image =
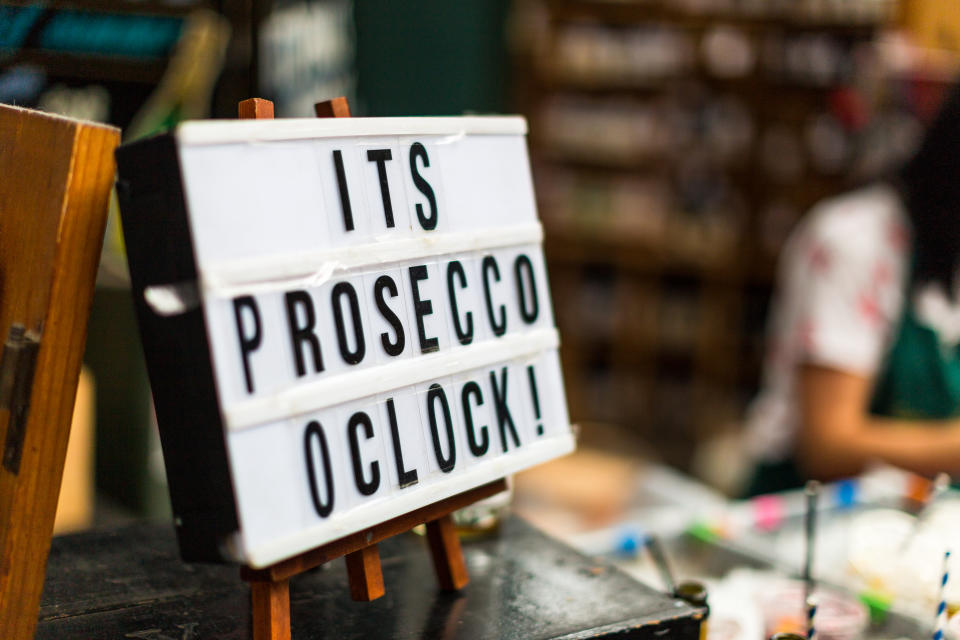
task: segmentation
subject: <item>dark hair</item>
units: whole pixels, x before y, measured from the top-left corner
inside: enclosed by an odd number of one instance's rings
[[[910,287],[930,282],[943,284],[948,296],[953,297],[956,272],[960,256],[960,83],[951,86],[938,114],[925,134],[917,152],[900,171],[900,184],[913,229],[914,262]]]

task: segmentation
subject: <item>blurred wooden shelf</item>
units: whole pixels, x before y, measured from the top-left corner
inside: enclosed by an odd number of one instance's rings
[[[521,92],[529,118],[531,154],[538,179],[545,254],[550,268],[573,419],[601,419],[634,427],[674,464],[688,463],[693,439],[730,426],[755,390],[760,374],[765,319],[776,274],[777,257],[771,246],[781,243],[789,228],[814,202],[851,186],[845,176],[820,174],[811,161],[802,162],[791,182],[774,180],[769,133],[783,129],[804,156],[809,155],[807,132],[811,118],[836,108],[828,101],[849,69],[851,52],[874,35],[886,19],[841,19],[824,3],[781,3],[776,12],[710,11],[691,13],[669,0],[546,0],[538,28],[544,37],[519,62],[526,75]],[[829,81],[819,83],[764,64],[773,43],[785,49],[808,38],[824,38],[835,44],[838,55]],[[729,78],[717,73],[706,38],[719,27],[736,28],[745,39],[743,76]],[[665,48],[658,66],[604,64],[616,54],[642,56],[651,47]],[[801,11],[819,8],[821,19],[808,19]],[[739,108],[723,109],[731,97]]]
[[[578,264],[593,263],[606,264],[647,274],[660,274],[667,273],[701,278],[720,284],[738,285],[743,281],[744,265],[739,261],[737,252],[732,251],[729,257],[712,260],[698,260],[693,256],[670,251],[665,248],[665,243],[654,244],[649,241],[622,235],[592,234],[581,231],[559,232],[548,228],[545,234],[544,246],[547,258],[550,262]]]
[[[719,23],[727,25],[750,27],[757,23],[757,17],[742,12],[732,11],[712,11],[697,13],[692,13],[671,6],[668,2],[650,1],[599,0],[547,0],[552,16],[558,21],[599,20],[618,25],[633,26],[644,23],[668,23],[672,26],[688,28],[708,28]]]
[[[26,49],[0,56],[0,68],[8,68],[15,65],[30,65],[43,68],[48,76],[65,77],[153,85],[159,82],[166,68],[167,58],[144,58],[38,50]]]
[[[541,145],[536,153],[537,159],[549,163],[587,170],[596,169],[605,171],[634,173],[661,169],[666,155],[660,150],[652,150],[648,152],[637,153],[630,157],[617,156],[612,154],[603,154],[600,149],[593,147],[568,145],[562,146],[533,131],[531,137]]]
[[[611,154],[603,155],[602,149],[590,146],[568,147],[560,146],[534,129],[531,133],[531,139],[538,147],[534,152],[534,162],[538,165],[550,165],[573,169],[582,172],[610,175],[621,174],[643,174],[662,173],[698,146],[693,144],[667,150],[653,150],[636,154],[632,157],[619,157]],[[740,157],[729,159],[721,158],[707,154],[700,148],[701,153],[712,162],[713,166],[739,178],[757,178],[746,158]]]
[[[162,0],[47,0],[43,5],[43,9],[54,10],[75,10],[102,13],[148,15],[165,16],[184,16],[197,9],[216,9],[219,3],[208,0],[181,0],[166,2]],[[36,0],[5,0],[4,4],[22,7],[37,6]]]
[[[754,28],[774,26],[786,29],[827,31],[857,35],[870,32],[891,23],[891,16],[868,16],[854,21],[838,17],[812,18],[799,15],[797,9],[790,11],[711,10],[693,13],[673,6],[667,1],[594,0],[548,0],[547,4],[553,18],[559,22],[588,20],[601,21],[620,26],[632,26],[643,23],[667,23],[673,26],[692,28],[709,28],[720,24],[745,28]]]

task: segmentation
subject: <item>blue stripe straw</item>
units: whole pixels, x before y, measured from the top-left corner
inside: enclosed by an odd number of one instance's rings
[[[940,600],[937,608],[936,629],[933,635],[933,640],[943,640],[945,627],[947,622],[945,592],[945,588],[949,578],[949,572],[948,567],[951,553],[948,549],[944,555],[942,577],[940,587]]]
[[[806,601],[807,619],[807,634],[806,636],[808,640],[813,640],[816,636],[815,623],[814,625],[817,608],[816,598],[812,596]]]

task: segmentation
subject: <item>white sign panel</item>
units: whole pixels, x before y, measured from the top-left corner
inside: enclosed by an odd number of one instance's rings
[[[525,141],[525,122],[519,118],[357,119],[187,123],[176,135],[188,219],[240,527],[233,541],[235,555],[258,568],[567,452],[573,448],[557,353],[558,336],[554,325]]]

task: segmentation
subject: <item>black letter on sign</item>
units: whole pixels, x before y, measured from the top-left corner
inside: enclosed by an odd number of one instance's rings
[[[539,308],[538,299],[533,267],[531,261],[528,256],[524,254],[520,254],[516,259],[514,265],[515,274],[517,285],[518,299],[521,316],[525,323],[530,324],[536,321],[539,313]],[[527,297],[523,274],[524,270],[526,272],[530,290],[530,308],[527,307]]]
[[[386,332],[381,333],[381,342],[386,353],[391,356],[397,356],[401,354],[405,345],[405,334],[399,318],[386,303],[384,296],[384,291],[388,291],[391,297],[396,297],[398,293],[397,285],[389,275],[381,275],[374,283],[374,296],[377,307],[383,317],[393,329],[396,337],[391,343]]]
[[[365,355],[365,343],[363,335],[357,292],[349,282],[343,281],[338,283],[333,287],[331,299],[340,352],[345,362],[352,365],[360,363]],[[347,297],[350,308],[356,346],[354,351],[349,351],[341,301],[342,296]]]
[[[328,445],[321,425],[316,421],[310,421],[307,426],[304,438],[304,444],[309,485],[313,505],[318,515],[323,518],[328,517],[333,510],[334,502],[334,490],[332,472]],[[323,468],[324,479],[327,495],[327,499],[325,503],[321,501],[318,487],[313,445],[311,441],[314,437],[318,440]]]
[[[471,343],[473,338],[473,331],[472,312],[465,313],[466,329],[462,328],[455,291],[454,276],[458,276],[460,283],[460,288],[466,288],[466,279],[464,270],[460,261],[454,260],[449,263],[447,267],[447,285],[451,311],[453,316],[454,326],[457,337],[460,343],[465,345]]]
[[[385,162],[392,159],[392,152],[388,149],[370,149],[367,153],[368,161],[376,162],[377,166],[385,218],[386,226],[391,228],[395,226],[387,176]]]
[[[303,351],[303,343],[306,342],[313,357],[314,369],[318,373],[324,370],[319,339],[314,332],[316,319],[312,301],[308,293],[302,290],[288,292],[285,296],[285,302],[292,347],[295,358],[295,363],[298,376],[304,376],[306,372]],[[299,326],[298,319],[297,307],[302,308],[305,321],[303,326]]]
[[[439,350],[438,341],[437,337],[433,337],[427,338],[425,333],[424,316],[432,314],[432,304],[430,300],[421,300],[419,289],[419,281],[428,279],[427,269],[425,265],[417,265],[409,268],[414,309],[417,323],[419,340],[422,353],[426,353]]]
[[[489,375],[493,390],[495,407],[503,450],[505,453],[508,449],[506,429],[509,429],[511,435],[515,446],[519,447],[521,444],[510,412],[507,403],[507,368],[503,367],[501,371],[501,380],[499,386],[498,384],[495,372],[491,371]]]
[[[495,318],[490,287],[489,276],[492,271],[496,281],[500,282],[500,275],[497,263],[493,256],[487,256],[482,259],[482,271],[484,288],[484,292],[488,317],[493,333],[498,337],[503,335],[506,331],[506,313],[505,306],[501,304],[499,309],[500,313],[500,319],[499,324]]]
[[[417,217],[421,226],[424,230],[432,230],[436,228],[438,220],[436,200],[434,192],[430,184],[420,174],[417,167],[416,158],[421,158],[424,167],[430,167],[430,162],[425,147],[419,142],[414,142],[410,150],[409,162],[413,180],[416,187],[428,200],[430,208],[430,216],[424,216],[423,207],[421,203],[416,204]]]
[[[478,444],[477,440],[474,425],[472,412],[469,400],[471,395],[475,396],[477,406],[483,405],[483,399],[480,386],[475,381],[468,381],[463,388],[461,394],[463,412],[468,439],[469,448],[472,454],[476,457],[482,456],[488,451],[489,445],[488,429],[486,425],[480,427],[481,440]]]
[[[536,427],[537,436],[542,436],[544,432],[544,428],[542,423],[540,423],[541,417],[541,413],[539,401],[539,397],[534,367],[533,365],[528,365],[527,368],[528,378],[531,390],[531,395],[534,407],[535,418],[538,423]]]
[[[428,416],[436,459],[440,468],[445,474],[453,470],[456,460],[456,455],[452,419],[447,399],[441,385],[435,383],[430,386],[427,394]],[[443,458],[436,413],[436,400],[440,401],[446,428],[446,435],[449,446],[449,454],[447,458]]]
[[[234,310],[246,385],[248,393],[253,393],[253,381],[249,358],[251,352],[259,348],[261,341],[261,321],[259,312],[256,302],[252,296],[241,296],[233,299]],[[253,335],[248,336],[244,328],[242,308],[247,308],[251,312],[254,324],[253,329]]]
[[[387,398],[386,405],[391,432],[394,451],[395,464],[398,476],[400,488],[404,488],[418,483],[418,474],[416,469],[405,469],[403,460],[399,430],[394,402],[393,398]]]
[[[367,440],[373,437],[373,428],[369,415],[361,411],[353,414],[350,418],[348,424],[348,432],[350,451],[355,482],[358,489],[362,495],[369,496],[376,492],[379,487],[380,479],[379,464],[375,461],[370,464],[371,474],[371,479],[368,483],[364,478],[360,453],[358,427],[362,426],[364,430],[364,436]]]
[[[354,224],[352,214],[352,210],[346,178],[341,150],[334,150],[333,154],[339,194],[341,204],[345,230],[350,231],[354,230]]]

